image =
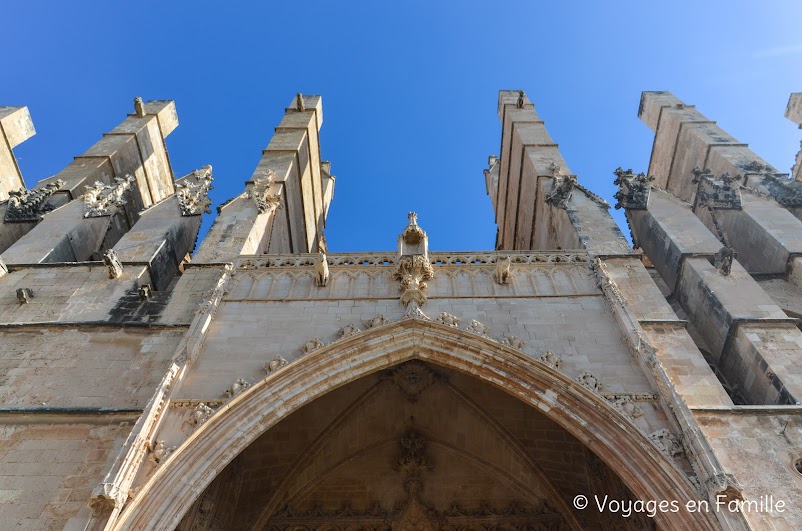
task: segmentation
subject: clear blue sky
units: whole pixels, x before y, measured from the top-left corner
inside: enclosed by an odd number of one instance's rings
[[[59,171],[131,112],[133,97],[176,100],[180,126],[166,141],[176,175],[212,163],[216,180],[212,197],[216,205],[242,191],[284,110],[296,92],[323,95],[322,157],[331,161],[337,184],[326,233],[330,251],[391,250],[410,210],[416,210],[434,250],[492,250],[496,231],[482,173],[489,154],[499,154],[500,126],[495,110],[498,89],[525,89],[579,181],[613,203],[612,172],[618,165],[646,171],[653,135],[636,117],[641,90],[670,90],[785,172],[799,148],[802,132],[782,116],[790,92],[802,91],[802,1],[679,2],[266,2],[7,2],[3,7],[0,105],[28,105],[38,133],[15,150],[28,186]]]

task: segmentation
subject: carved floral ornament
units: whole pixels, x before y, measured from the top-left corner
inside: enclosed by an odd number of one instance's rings
[[[193,216],[200,215],[204,213],[210,214],[212,210],[208,207],[213,203],[208,197],[209,191],[213,189],[212,183],[213,179],[211,166],[206,166],[199,170],[195,170],[176,184],[176,194],[178,201],[180,211],[182,216]]]
[[[87,218],[109,216],[116,214],[121,206],[128,204],[124,197],[125,192],[129,190],[134,180],[134,176],[128,175],[124,178],[114,177],[115,184],[111,185],[98,181],[92,186],[85,186],[84,203],[84,217]]]
[[[246,193],[247,197],[252,199],[257,207],[258,211],[262,214],[278,209],[283,208],[281,204],[281,197],[277,194],[270,194],[269,189],[274,182],[275,172],[272,170],[267,170],[253,180],[253,183]]]
[[[65,181],[59,179],[54,182],[31,190],[22,187],[18,190],[9,192],[8,202],[4,218],[4,222],[22,222],[39,221],[43,215],[55,208],[48,203],[48,198],[65,184]]]

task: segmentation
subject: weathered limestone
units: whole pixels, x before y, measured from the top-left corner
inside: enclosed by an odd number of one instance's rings
[[[272,253],[325,251],[325,240],[322,235],[329,203],[333,197],[334,179],[330,174],[330,163],[320,161],[319,130],[322,124],[322,101],[320,96],[299,95],[295,97],[265,150],[251,180],[247,182],[245,193],[229,201],[220,208],[220,214],[201,245],[194,259],[196,263],[212,263],[231,262],[238,256],[267,252]]]
[[[7,199],[10,193],[25,186],[23,178],[13,154],[12,149],[35,134],[35,130],[27,107],[0,107],[0,201]]]
[[[797,124],[802,128],[802,93],[792,93],[789,99],[785,114],[785,117]],[[792,168],[792,176],[794,180],[802,180],[802,140],[800,143],[800,149],[795,158],[794,164]]]

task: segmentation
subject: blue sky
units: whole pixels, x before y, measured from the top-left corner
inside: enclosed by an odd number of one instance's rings
[[[0,105],[28,105],[38,134],[14,150],[28,185],[57,172],[131,112],[133,97],[176,100],[180,125],[166,141],[176,175],[210,163],[215,169],[215,205],[241,193],[292,96],[298,92],[323,95],[322,157],[331,161],[337,184],[326,233],[330,251],[391,250],[410,210],[416,210],[434,250],[492,250],[496,230],[482,175],[489,155],[499,152],[500,126],[495,110],[498,89],[525,89],[579,181],[613,203],[612,171],[618,166],[646,171],[653,135],[636,117],[641,90],[671,90],[784,172],[792,165],[802,134],[783,114],[790,92],[802,91],[802,1],[713,1],[679,2],[259,2],[9,2],[3,7],[4,29],[0,36],[4,57],[0,87]]]

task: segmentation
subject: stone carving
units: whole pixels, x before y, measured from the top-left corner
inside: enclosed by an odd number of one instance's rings
[[[243,378],[238,378],[230,388],[225,391],[224,396],[229,399],[235,398],[241,394],[249,388],[250,384]]]
[[[784,179],[780,178],[773,174],[766,172],[764,177],[761,183],[769,190],[769,194],[780,204],[785,207],[793,208],[802,206],[802,181]]]
[[[316,286],[323,287],[327,286],[330,278],[329,269],[326,254],[322,252],[319,252],[315,261]]]
[[[513,335],[507,335],[499,342],[503,345],[514,349],[521,350],[526,346],[524,341]]]
[[[152,290],[151,286],[148,284],[144,284],[138,288],[138,294],[141,300],[147,300],[150,298]]]
[[[27,288],[19,288],[16,290],[16,294],[18,301],[22,304],[28,304],[33,297],[33,293],[31,289]]]
[[[720,472],[708,477],[705,481],[705,486],[710,497],[715,498],[718,494],[723,494],[727,500],[743,500],[742,490],[741,486],[732,474]]]
[[[583,371],[580,376],[576,378],[576,381],[586,388],[597,393],[601,392],[603,387],[603,383],[591,373],[588,371]]]
[[[630,396],[615,396],[613,397],[606,397],[614,407],[627,417],[634,421],[635,419],[640,418],[644,414],[641,408],[637,406]]]
[[[277,355],[269,362],[264,365],[264,371],[269,374],[275,372],[284,367],[288,365],[288,361],[282,357]]]
[[[300,112],[301,111],[305,111],[305,102],[304,102],[302,93],[299,92],[296,97],[296,110]]]
[[[205,403],[201,402],[195,407],[190,416],[185,422],[194,429],[198,427],[208,420],[214,413],[214,410]]]
[[[661,429],[650,434],[649,438],[662,453],[671,459],[676,455],[683,453],[683,448],[680,442],[675,438],[673,434],[666,429]]]
[[[651,188],[651,183],[655,180],[655,176],[647,176],[643,173],[635,175],[631,169],[625,171],[620,167],[614,171],[616,177],[613,184],[619,187],[619,191],[614,194],[614,197],[617,201],[615,208],[636,209],[646,209]]]
[[[392,380],[395,385],[406,397],[412,403],[416,402],[422,392],[432,385],[435,379],[435,374],[425,364],[415,361],[411,361],[403,364],[394,369],[392,373]]]
[[[134,97],[134,106],[135,114],[138,118],[142,118],[146,116],[146,112],[143,101],[142,97]]]
[[[432,466],[429,457],[425,455],[426,441],[422,436],[411,430],[406,436],[402,437],[401,442],[402,453],[397,460],[394,466],[395,469],[400,471],[408,477],[419,477],[422,472],[431,470]]]
[[[460,319],[455,316],[450,314],[446,312],[442,312],[435,320],[435,322],[456,328],[459,325]]]
[[[383,314],[380,314],[369,321],[365,321],[364,323],[367,329],[373,328],[378,326],[382,326],[390,322]]]
[[[127,203],[124,197],[125,192],[129,190],[134,180],[133,176],[128,175],[124,178],[114,177],[115,185],[109,185],[97,180],[93,186],[85,186],[84,203],[84,218],[109,216],[113,215],[117,212],[119,208]]]
[[[253,184],[246,193],[246,197],[253,199],[260,214],[263,214],[274,210],[283,208],[281,204],[281,197],[277,194],[269,194],[269,187],[273,184],[275,173],[271,170],[267,170],[253,180]]]
[[[338,332],[338,336],[343,339],[350,337],[357,334],[362,331],[355,325],[352,323],[341,328]]]
[[[523,91],[519,91],[519,95],[516,103],[516,107],[520,109],[524,108],[525,102],[525,95]]]
[[[307,354],[324,346],[324,344],[316,337],[303,344],[300,348],[300,350]]]
[[[558,355],[551,351],[547,351],[542,355],[540,356],[539,360],[546,365],[551,367],[557,370],[559,370],[563,362],[562,357]]]
[[[396,267],[393,278],[400,281],[401,303],[406,307],[412,300],[419,306],[423,306],[427,299],[425,293],[427,289],[426,281],[431,280],[435,274],[428,257],[428,241],[426,233],[417,223],[417,215],[411,211],[408,215],[408,224],[403,231],[398,240],[398,252],[396,262]]]
[[[742,204],[740,189],[740,181],[743,176],[731,176],[728,172],[718,178],[714,177],[711,173],[709,169],[702,169],[697,167],[692,170],[693,177],[692,182],[698,185],[696,197],[697,203],[702,206],[709,206],[710,208],[725,209],[742,209]]]
[[[480,322],[476,320],[471,320],[464,330],[484,337],[488,337],[489,327]]]
[[[165,441],[159,440],[154,445],[148,444],[148,450],[150,453],[150,459],[154,465],[158,465],[169,457],[177,448],[177,446],[166,447]]]
[[[123,266],[115,250],[113,249],[109,249],[103,252],[103,262],[107,269],[109,279],[116,279],[123,275]]]
[[[565,209],[567,208],[567,204],[570,199],[572,191],[577,183],[576,175],[569,175],[555,174],[552,180],[552,187],[545,199],[546,203],[553,206]]]
[[[509,255],[504,258],[499,257],[496,262],[496,266],[495,279],[498,284],[502,285],[509,284],[510,280],[512,276],[511,267],[511,258]]]
[[[431,320],[422,310],[419,305],[415,300],[410,301],[402,318],[403,319],[410,319]]]
[[[725,245],[717,253],[714,258],[714,266],[723,276],[727,276],[730,274],[733,261],[736,257],[736,253],[733,248]]]
[[[55,208],[47,202],[48,198],[65,184],[65,181],[59,179],[54,182],[32,190],[28,190],[23,187],[16,191],[10,191],[6,211],[4,218],[4,222],[22,222],[39,221],[45,213],[51,211]]]
[[[208,192],[213,189],[212,183],[213,179],[211,166],[204,166],[201,170],[193,170],[192,174],[186,177],[176,184],[176,194],[178,201],[180,211],[182,216],[193,216],[211,213],[210,205],[213,203],[208,197]]]

